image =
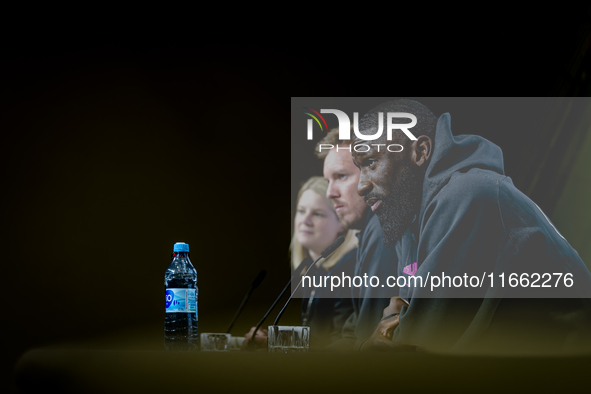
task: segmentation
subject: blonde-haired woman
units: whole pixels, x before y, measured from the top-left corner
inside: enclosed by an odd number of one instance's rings
[[[352,277],[356,258],[357,238],[353,230],[347,230],[341,223],[330,200],[326,198],[328,183],[323,177],[312,177],[306,181],[300,189],[298,194],[292,242],[290,247],[292,270],[296,269],[305,258],[304,266],[309,267],[311,263],[319,257],[321,252],[327,247],[341,234],[345,237],[344,243],[327,258],[319,261],[316,266],[311,269],[307,276],[318,278],[315,283],[319,283],[318,279],[328,275],[341,277],[343,273]],[[310,326],[310,347],[323,347],[341,338],[342,328],[346,320],[353,311],[350,288],[343,287],[331,291],[330,287],[312,287],[302,288],[303,303],[302,308],[302,325]]]

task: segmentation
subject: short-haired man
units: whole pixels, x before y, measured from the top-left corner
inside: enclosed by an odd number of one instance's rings
[[[510,178],[504,175],[502,152],[499,147],[483,138],[472,135],[452,136],[449,113],[437,119],[423,104],[409,100],[398,100],[378,105],[359,121],[360,134],[375,135],[379,128],[379,117],[387,113],[403,113],[416,115],[417,123],[411,130],[416,140],[400,132],[389,142],[385,135],[368,145],[366,140],[356,137],[352,157],[360,172],[358,192],[379,219],[387,246],[395,248],[398,258],[398,277],[409,278],[411,274],[420,278],[479,276],[476,281],[456,287],[450,283],[437,288],[435,293],[427,286],[400,287],[400,296],[410,301],[409,305],[399,305],[399,313],[384,321],[362,348],[381,347],[389,340],[393,349],[401,344],[413,344],[440,351],[539,352],[562,350],[577,335],[589,337],[591,275],[575,251],[557,231],[537,205],[515,188]],[[511,273],[528,273],[528,284],[538,276],[537,289],[523,282],[510,286],[508,281]],[[394,153],[379,149],[378,143],[397,143],[403,146],[402,152]],[[573,278],[575,285],[553,286],[558,275]],[[552,286],[540,287],[548,274],[553,278]],[[505,275],[503,287],[500,275]]]
[[[357,194],[357,187],[360,171],[353,163],[351,159],[351,140],[338,140],[338,129],[333,129],[316,145],[316,155],[324,160],[323,174],[329,182],[327,197],[332,200],[338,216],[343,224],[350,229],[357,229],[362,230],[358,233],[359,243],[354,275],[361,277],[365,275],[370,276],[386,277],[396,274],[398,265],[395,249],[387,249],[384,245],[382,231],[377,218],[368,208],[363,198]],[[351,350],[358,346],[371,335],[382,317],[384,308],[388,306],[391,296],[397,294],[396,289],[366,286],[356,287],[352,286],[352,293],[354,313],[347,321],[343,330],[343,340],[334,344],[330,348],[342,350],[346,349]],[[325,148],[332,145],[331,149]]]

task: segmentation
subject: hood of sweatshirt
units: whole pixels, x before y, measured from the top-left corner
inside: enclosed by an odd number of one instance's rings
[[[449,113],[445,113],[438,119],[435,138],[433,155],[427,168],[423,184],[422,200],[418,222],[422,223],[425,209],[432,200],[449,181],[454,174],[466,172],[473,168],[477,168],[494,171],[504,176],[503,158],[501,149],[490,141],[482,137],[474,135],[463,135],[453,136],[451,130],[451,117]]]

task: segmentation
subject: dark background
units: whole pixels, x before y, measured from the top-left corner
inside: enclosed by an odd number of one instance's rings
[[[205,35],[165,40],[137,34],[131,39],[80,38],[75,30],[59,38],[41,29],[6,39],[2,54],[2,79],[0,167],[2,179],[2,265],[6,299],[1,323],[4,340],[2,378],[7,383],[16,359],[28,349],[43,346],[95,346],[104,342],[113,346],[161,347],[163,317],[163,277],[175,241],[190,243],[192,260],[199,273],[199,318],[201,331],[220,331],[226,328],[249,285],[262,267],[269,273],[232,333],[239,335],[255,324],[289,278],[288,249],[291,232],[291,211],[286,202],[289,193],[289,97],[406,95],[411,96],[545,96],[590,94],[589,13],[572,14],[570,22],[530,40],[528,45],[498,46],[494,37],[475,47],[454,47],[463,57],[434,48],[415,57],[410,68],[394,54],[369,62],[366,54],[354,54],[354,45],[348,42],[343,63],[312,60],[300,42],[262,43],[258,40],[234,40],[229,43],[214,43]],[[295,303],[282,321],[296,324],[299,306]],[[506,162],[514,169],[518,160],[509,154]],[[500,129],[499,139],[510,138]]]
[[[50,47],[16,48],[3,63],[4,86],[1,116],[4,141],[1,151],[3,225],[2,246],[3,275],[7,298],[2,319],[4,377],[8,378],[10,369],[20,354],[30,348],[74,343],[86,347],[106,337],[124,336],[128,346],[163,348],[163,278],[175,241],[190,243],[191,259],[199,274],[199,318],[201,332],[225,331],[252,280],[263,267],[269,273],[232,333],[239,336],[255,325],[289,278],[288,249],[290,238],[289,208],[284,200],[289,192],[288,182],[289,150],[264,149],[262,141],[270,136],[288,144],[289,97],[268,79],[259,82],[268,60],[263,48],[235,45],[185,46],[138,46],[127,43],[95,43],[89,47]]]

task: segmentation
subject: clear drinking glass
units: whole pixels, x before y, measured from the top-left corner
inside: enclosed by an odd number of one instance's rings
[[[309,352],[309,341],[310,327],[306,326],[268,326],[268,352],[288,353],[299,352]]]
[[[201,333],[201,351],[229,351],[229,345],[231,334],[225,333]]]

